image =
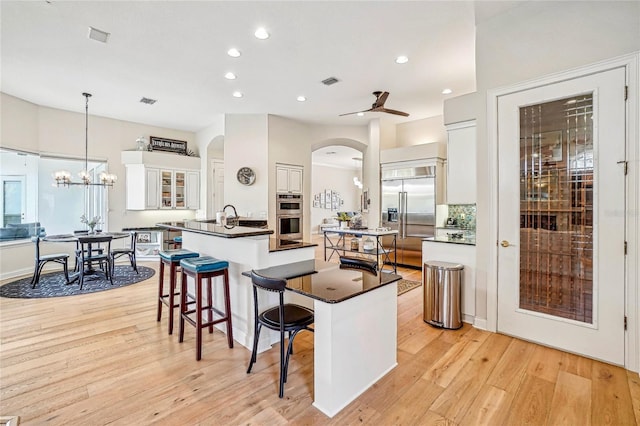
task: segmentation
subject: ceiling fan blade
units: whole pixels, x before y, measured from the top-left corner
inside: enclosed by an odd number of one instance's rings
[[[406,117],[410,116],[409,115],[408,113],[396,110],[383,108],[379,108],[378,111]]]
[[[383,107],[386,100],[390,93],[385,91],[377,97],[376,101],[373,105],[372,107],[373,109]]]
[[[371,109],[367,110],[361,111],[347,113],[341,114],[339,114],[339,116],[343,116],[357,114],[367,112],[374,111]]]

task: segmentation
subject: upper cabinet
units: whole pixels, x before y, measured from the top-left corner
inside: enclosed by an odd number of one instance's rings
[[[303,167],[283,164],[276,164],[276,193],[294,193],[301,194],[303,191]]]
[[[131,210],[168,209],[199,209],[200,175],[200,159],[196,157],[179,156],[172,154],[159,153],[140,151],[123,151],[122,160],[126,167],[126,209]]]
[[[452,124],[447,126],[448,143],[447,144],[447,180],[446,184],[447,188],[447,204],[476,204],[476,125],[475,120]]]

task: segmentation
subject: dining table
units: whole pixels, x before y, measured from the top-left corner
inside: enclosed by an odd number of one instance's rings
[[[89,238],[93,237],[98,238],[109,236],[114,240],[130,237],[130,232],[101,232],[87,233],[77,232],[70,234],[60,234],[48,235],[42,238],[43,241],[64,243],[73,242],[78,244],[79,240],[79,237]],[[89,265],[84,271],[84,275],[89,275],[94,274],[95,270],[91,262]],[[70,282],[74,281],[80,276],[79,272],[71,274]],[[89,241],[87,245],[87,249],[90,254],[92,251],[92,243]]]

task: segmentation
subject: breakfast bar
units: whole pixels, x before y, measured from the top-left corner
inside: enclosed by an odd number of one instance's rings
[[[258,274],[272,278],[287,279],[287,288],[297,304],[304,299],[312,299],[315,318],[314,329],[314,406],[331,418],[396,366],[397,332],[397,282],[402,278],[394,273],[379,272],[375,275],[360,271],[342,270],[337,267],[316,271],[315,261],[311,260],[257,270]],[[245,271],[243,275],[250,277],[250,271]]]

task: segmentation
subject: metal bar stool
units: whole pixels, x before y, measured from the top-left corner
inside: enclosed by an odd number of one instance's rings
[[[157,321],[161,322],[162,306],[164,303],[169,309],[168,334],[172,334],[173,330],[173,319],[174,317],[173,308],[180,306],[178,300],[174,300],[177,294],[177,272],[181,259],[192,258],[197,258],[199,253],[183,249],[165,250],[159,252],[160,260],[158,299],[157,317]],[[165,264],[169,267],[170,278],[169,279],[169,291],[165,294],[164,285],[164,274]]]
[[[203,256],[196,258],[189,258],[179,261],[182,270],[181,285],[179,342],[183,341],[185,320],[196,328],[196,360],[201,360],[202,328],[208,327],[209,333],[213,333],[213,325],[226,321],[228,347],[233,349],[233,337],[229,291],[228,262],[208,256]],[[223,276],[225,305],[225,312],[222,312],[213,306],[213,284],[212,277]],[[195,282],[195,309],[187,309],[188,302],[187,287],[187,276],[194,278]],[[203,281],[205,277],[208,283],[207,294],[207,305],[203,307]],[[205,309],[207,313],[207,322],[203,322],[203,316]],[[213,312],[221,316],[214,321]]]

